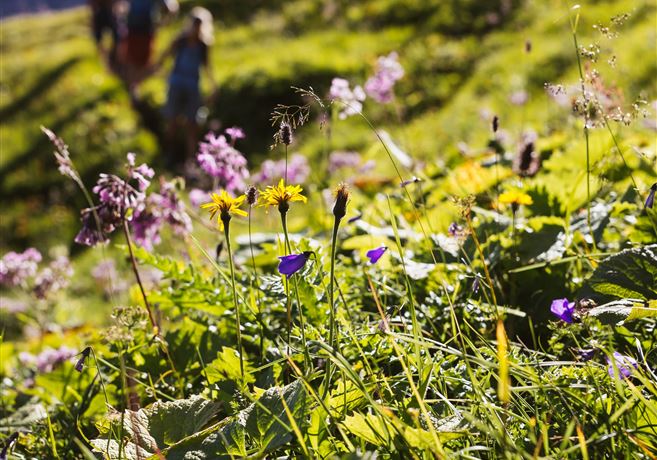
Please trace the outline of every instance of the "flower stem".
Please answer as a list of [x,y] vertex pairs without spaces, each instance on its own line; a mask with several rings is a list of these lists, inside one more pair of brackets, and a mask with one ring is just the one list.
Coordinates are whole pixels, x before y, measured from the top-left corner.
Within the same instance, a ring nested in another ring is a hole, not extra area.
[[[307,366],[310,366],[311,360],[306,346],[305,325],[303,310],[298,291],[298,282],[296,277],[294,277],[295,289],[295,295],[299,311],[299,318],[302,344],[303,342],[304,357]],[[291,254],[291,247],[287,227],[286,216],[287,212],[281,212],[281,218],[285,241],[285,244],[287,255]],[[287,313],[288,315],[288,347],[290,343],[291,323],[291,305],[289,293],[288,277],[286,274]]]
[[258,315],[257,319],[260,326],[260,334],[259,347],[261,363],[265,364],[264,363],[264,333],[265,329],[264,324],[262,318],[262,312],[260,300],[259,288],[253,285],[255,281],[257,284],[257,272],[254,253],[253,248],[252,237],[251,216],[251,212],[249,212],[248,219],[248,227],[249,245],[252,265],[253,271],[253,276],[251,285],[252,289],[256,288],[256,294],[258,298]]
[[[330,265],[329,294],[329,305],[330,309],[329,326],[329,345],[333,351],[335,349],[335,342],[336,334],[335,327],[336,315],[334,297],[335,275],[335,262],[338,228],[339,230],[340,219],[336,218],[334,221],[331,244]],[[323,397],[326,397],[330,385],[331,373],[331,360],[326,360],[326,372],[323,393]]]
[[288,182],[288,147],[286,143],[285,146],[285,171],[284,178],[286,185]]
[[231,276],[231,284],[236,318],[237,340],[238,351],[240,360],[240,373],[244,383],[244,372],[243,353],[241,333],[241,327],[240,316],[235,283],[234,265],[232,255],[232,250],[229,235],[229,219],[225,219],[223,222],[224,226],[224,232],[226,243]]
[[123,223],[123,228],[124,234],[128,248],[132,267],[138,285],[148,314],[149,320],[156,334],[159,335],[159,327],[154,316],[147,297],[139,272],[133,250],[131,238],[128,226],[126,219],[122,219]]

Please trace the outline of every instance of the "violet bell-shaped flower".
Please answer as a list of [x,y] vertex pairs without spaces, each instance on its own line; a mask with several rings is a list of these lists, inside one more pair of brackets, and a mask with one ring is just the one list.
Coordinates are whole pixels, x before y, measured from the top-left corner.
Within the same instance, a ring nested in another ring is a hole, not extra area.
[[553,300],[550,309],[551,312],[564,322],[569,323],[573,323],[573,315],[575,308],[575,302],[570,302],[565,298],[561,299],[557,299]]
[[292,254],[285,256],[280,256],[279,259],[280,261],[278,269],[280,273],[288,276],[292,275],[304,267],[307,261],[313,253],[312,251],[305,251],[299,254]]
[[384,254],[388,248],[386,246],[382,246],[377,248],[367,251],[366,256],[368,257],[371,264],[375,264]]

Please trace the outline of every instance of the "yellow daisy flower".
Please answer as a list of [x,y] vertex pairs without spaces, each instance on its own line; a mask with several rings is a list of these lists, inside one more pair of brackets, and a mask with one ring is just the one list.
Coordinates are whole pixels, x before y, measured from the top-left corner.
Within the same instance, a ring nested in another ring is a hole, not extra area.
[[212,201],[201,205],[201,209],[208,209],[210,213],[210,219],[213,219],[217,213],[219,213],[218,220],[219,229],[223,230],[224,226],[224,222],[228,222],[230,219],[232,214],[240,216],[248,216],[247,212],[241,209],[239,209],[245,199],[245,195],[242,195],[235,198],[231,197],[224,189],[219,194],[215,193],[211,194]]
[[304,190],[298,185],[285,185],[284,179],[281,179],[277,186],[268,186],[265,190],[260,193],[260,201],[259,206],[277,206],[281,212],[286,212],[289,207],[289,202],[297,202],[297,201],[305,203],[307,202],[307,198],[300,193]]
[[499,202],[505,204],[510,204],[515,206],[524,205],[529,205],[533,204],[533,199],[527,194],[517,190],[512,190],[500,194],[499,198]]

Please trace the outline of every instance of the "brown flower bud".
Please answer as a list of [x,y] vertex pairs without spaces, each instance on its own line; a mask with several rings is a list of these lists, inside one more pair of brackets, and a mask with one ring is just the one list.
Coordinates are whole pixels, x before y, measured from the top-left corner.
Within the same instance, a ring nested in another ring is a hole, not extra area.
[[339,220],[343,218],[346,214],[346,209],[350,194],[347,185],[342,182],[338,187],[335,194],[336,198],[335,205],[334,203],[333,213],[336,219]]
[[252,185],[250,186],[249,186],[246,192],[246,200],[249,205],[249,206],[253,206],[256,204],[258,197],[258,191],[256,187]]
[[292,129],[289,123],[285,122],[283,122],[280,126],[279,133],[280,139],[282,143],[286,145],[290,145],[292,143],[293,139],[292,133]]

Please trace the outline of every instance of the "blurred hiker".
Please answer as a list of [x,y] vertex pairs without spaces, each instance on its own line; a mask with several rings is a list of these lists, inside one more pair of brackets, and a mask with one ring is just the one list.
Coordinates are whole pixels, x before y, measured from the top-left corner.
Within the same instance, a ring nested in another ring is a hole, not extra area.
[[[92,32],[100,54],[107,60],[109,66],[113,67],[116,61],[116,52],[118,44],[119,35],[115,9],[115,0],[89,0],[89,4],[91,9],[92,19]],[[107,33],[110,37],[111,43],[107,51],[103,45],[103,39]]]
[[[183,31],[174,41],[158,63],[158,68],[168,56],[174,56],[174,64],[169,79],[169,85],[164,115],[167,121],[167,145],[173,146],[177,128],[182,124],[185,128],[186,140],[185,158],[189,158],[193,155],[196,145],[198,133],[198,116],[202,103],[199,81],[201,68],[205,68],[207,76],[212,88],[212,95],[216,94],[216,86],[209,61],[209,46],[214,42],[212,19],[212,15],[207,9],[200,7],[194,7],[190,13]],[[169,161],[182,160],[171,153]]]
[[136,89],[138,85],[146,76],[149,68],[159,6],[163,2],[169,14],[177,13],[179,6],[177,0],[130,0],[126,20],[127,31],[123,43],[123,55],[124,73],[132,98],[136,98]]

